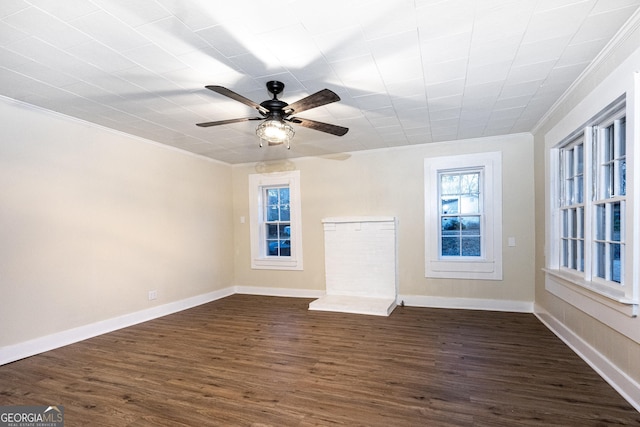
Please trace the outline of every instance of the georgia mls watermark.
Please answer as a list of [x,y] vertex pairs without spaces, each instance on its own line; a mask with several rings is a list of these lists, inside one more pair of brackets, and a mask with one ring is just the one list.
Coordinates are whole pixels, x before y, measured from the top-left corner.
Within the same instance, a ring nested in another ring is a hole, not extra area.
[[64,406],[0,406],[0,427],[64,427]]

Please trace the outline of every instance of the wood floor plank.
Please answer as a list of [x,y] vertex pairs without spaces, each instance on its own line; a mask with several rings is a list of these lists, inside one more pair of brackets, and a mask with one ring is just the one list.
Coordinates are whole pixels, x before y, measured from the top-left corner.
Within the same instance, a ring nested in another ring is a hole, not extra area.
[[5,365],[0,367],[0,405],[55,404],[64,406],[67,426],[332,426],[563,426],[640,425],[640,414],[531,314],[399,307],[388,317],[307,311],[308,299],[234,295],[234,296]]

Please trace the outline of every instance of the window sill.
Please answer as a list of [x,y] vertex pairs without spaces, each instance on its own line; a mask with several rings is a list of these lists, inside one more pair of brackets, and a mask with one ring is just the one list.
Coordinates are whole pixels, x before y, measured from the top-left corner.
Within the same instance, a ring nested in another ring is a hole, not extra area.
[[302,270],[302,262],[295,259],[287,258],[277,258],[263,258],[253,259],[251,267],[253,269],[261,269],[284,270]]
[[495,261],[472,261],[467,259],[465,260],[451,261],[433,260],[427,261],[427,269],[424,277],[433,278],[446,278],[465,279],[488,280],[502,280],[502,272]]
[[548,291],[569,303],[579,308],[588,312],[585,308],[595,303],[606,306],[630,317],[637,317],[638,314],[639,302],[630,300],[622,293],[583,279],[574,275],[558,270],[544,268],[543,270],[546,274],[545,286]]

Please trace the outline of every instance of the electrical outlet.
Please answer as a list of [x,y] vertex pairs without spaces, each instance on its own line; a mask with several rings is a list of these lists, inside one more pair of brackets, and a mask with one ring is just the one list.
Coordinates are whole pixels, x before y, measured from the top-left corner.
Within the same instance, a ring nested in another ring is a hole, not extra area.
[[148,298],[150,301],[153,300],[157,299],[158,295],[158,291],[156,290],[152,290],[148,292]]

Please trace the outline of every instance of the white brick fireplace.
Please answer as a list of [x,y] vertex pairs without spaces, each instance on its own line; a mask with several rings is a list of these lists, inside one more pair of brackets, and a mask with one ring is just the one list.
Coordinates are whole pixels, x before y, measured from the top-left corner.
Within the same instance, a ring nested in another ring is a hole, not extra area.
[[326,295],[310,303],[309,310],[333,311],[388,316],[396,306],[397,292],[397,255],[396,234],[397,222],[394,217],[379,217],[335,217],[323,219],[325,242]]

